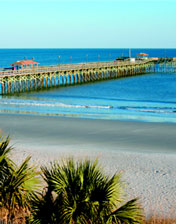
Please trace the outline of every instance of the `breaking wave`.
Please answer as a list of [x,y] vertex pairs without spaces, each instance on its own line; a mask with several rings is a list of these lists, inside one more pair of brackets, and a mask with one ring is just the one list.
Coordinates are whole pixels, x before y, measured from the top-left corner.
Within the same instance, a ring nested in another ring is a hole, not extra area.
[[113,108],[112,106],[108,106],[94,105],[81,105],[71,104],[55,103],[50,103],[46,102],[48,103],[43,102],[45,103],[33,102],[11,102],[13,101],[9,102],[10,101],[6,102],[5,102],[1,101],[0,104],[7,105],[13,105],[17,106],[15,105],[22,106],[30,106],[28,107],[32,106],[45,107],[57,107],[74,108],[92,108],[97,109],[95,108],[100,109],[108,109]]
[[64,108],[68,108],[78,109],[101,109],[106,110],[112,109],[114,114],[115,113],[118,111],[128,111],[135,112],[154,113],[176,113],[176,107],[166,106],[165,107],[166,104],[163,105],[163,108],[162,106],[158,107],[145,106],[139,107],[141,106],[135,106],[107,105],[95,105],[71,104],[60,103],[56,102],[48,101],[47,102],[43,101],[24,101],[26,102],[19,100],[13,100],[3,101],[3,99],[0,103],[0,104],[6,106],[4,105],[15,107],[27,107],[32,109],[34,107],[39,107],[44,109],[45,107],[48,108],[60,108],[60,109]]

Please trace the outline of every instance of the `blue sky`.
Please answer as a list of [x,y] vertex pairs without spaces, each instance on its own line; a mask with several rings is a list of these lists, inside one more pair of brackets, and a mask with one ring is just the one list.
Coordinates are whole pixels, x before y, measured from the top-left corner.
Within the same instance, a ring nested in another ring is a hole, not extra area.
[[0,48],[176,48],[176,0],[29,0],[0,0]]

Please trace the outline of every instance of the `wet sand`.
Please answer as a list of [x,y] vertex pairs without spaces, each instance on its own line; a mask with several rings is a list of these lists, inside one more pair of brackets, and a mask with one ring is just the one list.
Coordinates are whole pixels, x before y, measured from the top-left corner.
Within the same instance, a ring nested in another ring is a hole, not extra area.
[[78,158],[83,158],[87,157],[91,159],[98,158],[101,165],[107,173],[123,172],[123,179],[126,183],[127,199],[136,196],[140,197],[141,202],[145,208],[147,214],[151,214],[151,212],[160,213],[164,212],[170,216],[176,208],[176,194],[175,196],[176,185],[176,125],[165,123],[152,123],[134,122],[99,120],[48,117],[13,115],[0,114],[0,131],[4,134],[9,134],[12,140],[11,142],[15,148],[13,155],[14,159],[18,162],[22,161],[28,154],[32,155],[32,161],[40,165],[45,164],[54,159],[60,159],[71,156]]

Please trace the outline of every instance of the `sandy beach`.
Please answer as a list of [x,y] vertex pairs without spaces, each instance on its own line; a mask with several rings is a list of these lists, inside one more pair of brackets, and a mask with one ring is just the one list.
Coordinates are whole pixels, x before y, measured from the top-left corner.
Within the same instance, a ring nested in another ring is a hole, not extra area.
[[175,193],[176,187],[176,128],[175,124],[161,123],[128,122],[123,121],[101,120],[96,120],[69,118],[62,118],[38,116],[6,115],[0,114],[0,132],[3,134],[9,134],[11,138],[11,143],[15,148],[13,156],[16,162],[20,162],[28,155],[32,155],[32,162],[39,165],[46,164],[50,161],[56,159],[61,159],[72,156],[76,158],[82,158],[99,159],[99,163],[103,167],[105,172],[112,174],[116,172],[123,172],[123,179],[126,184],[126,198],[139,197],[141,202],[145,209],[147,215],[160,213],[171,217],[176,209],[176,197]]

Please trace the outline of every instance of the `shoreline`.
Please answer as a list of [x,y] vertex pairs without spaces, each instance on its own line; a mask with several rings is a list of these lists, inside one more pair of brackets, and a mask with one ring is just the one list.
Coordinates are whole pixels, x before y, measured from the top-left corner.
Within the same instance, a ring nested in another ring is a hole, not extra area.
[[28,155],[32,155],[32,162],[39,165],[46,165],[49,161],[71,157],[78,159],[90,158],[92,160],[98,158],[99,163],[107,173],[112,174],[116,172],[123,172],[122,178],[125,182],[126,188],[127,199],[134,197],[139,197],[147,215],[151,214],[153,209],[157,213],[171,215],[176,207],[176,195],[174,195],[176,183],[176,151],[175,147],[176,143],[176,125],[168,123],[146,123],[138,122],[82,119],[76,118],[67,118],[45,117],[21,115],[8,115],[0,114],[0,131],[4,134],[10,134],[11,142],[15,149],[13,155],[14,160],[19,163]]
[[[32,115],[24,115],[0,114],[0,130],[5,134],[11,136],[12,140],[16,139],[15,143],[17,144],[26,141],[25,144],[36,145],[43,143],[52,144],[52,146],[59,144],[62,145],[94,144],[99,147],[105,147],[105,146],[120,150],[120,147],[124,151],[147,153],[176,153],[175,144],[176,146],[176,125],[173,123],[145,122],[131,121],[109,120],[88,119],[82,118],[68,118]],[[31,138],[35,140],[31,142]]]

